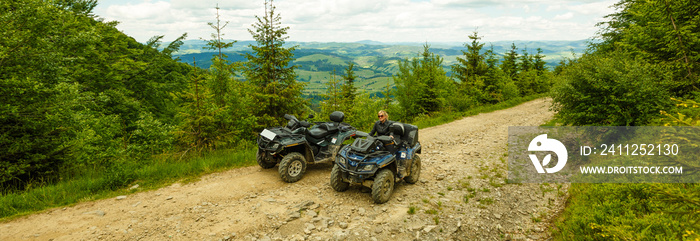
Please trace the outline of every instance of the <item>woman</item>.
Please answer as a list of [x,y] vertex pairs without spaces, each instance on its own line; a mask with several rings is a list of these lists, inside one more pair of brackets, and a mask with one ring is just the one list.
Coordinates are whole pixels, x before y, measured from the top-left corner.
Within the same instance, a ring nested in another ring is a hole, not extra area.
[[391,131],[390,126],[395,122],[388,120],[389,116],[387,112],[381,109],[378,113],[378,121],[376,121],[370,133],[369,132],[370,136],[376,136],[387,135],[391,136]]

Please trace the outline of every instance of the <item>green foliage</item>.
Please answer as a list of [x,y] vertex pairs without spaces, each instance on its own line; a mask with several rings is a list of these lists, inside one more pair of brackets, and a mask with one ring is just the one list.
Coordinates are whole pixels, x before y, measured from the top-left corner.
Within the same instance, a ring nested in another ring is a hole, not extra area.
[[665,84],[669,82],[669,76],[662,71],[656,66],[633,58],[623,53],[618,52],[608,55],[588,55],[578,60],[576,64],[564,70],[559,76],[561,83],[553,92],[553,97],[557,114],[566,124],[579,125],[589,125],[593,124],[618,126],[637,125],[642,125],[646,124],[663,109],[669,106],[669,93]]
[[421,59],[413,58],[409,63],[408,59],[399,62],[399,72],[394,77],[394,82],[396,86],[395,96],[398,101],[401,108],[400,117],[409,120],[420,114],[425,114],[441,110],[445,103],[445,98],[450,84],[442,67],[442,58],[430,52],[429,46],[425,44]]
[[504,54],[504,59],[501,65],[501,69],[502,69],[504,73],[512,78],[514,78],[517,73],[518,73],[518,66],[517,61],[518,57],[517,48],[514,42],[513,44],[512,42],[511,49]]
[[244,140],[252,140],[254,136],[252,132],[257,118],[253,115],[252,106],[249,95],[250,83],[238,81],[235,77],[237,72],[241,67],[239,63],[229,61],[223,53],[224,49],[232,47],[236,41],[226,42],[222,40],[222,31],[228,22],[222,26],[217,6],[216,23],[208,23],[214,32],[204,49],[218,50],[218,55],[212,56],[212,64],[208,71],[196,70],[190,77],[190,84],[188,89],[181,93],[182,103],[180,110],[180,124],[178,132],[180,146],[188,150],[192,149],[196,152],[218,148],[231,147]]
[[28,79],[20,80],[13,78],[11,79],[0,79],[0,95],[4,97],[0,101],[0,171],[0,186],[7,184],[17,184],[24,180],[44,176],[52,176],[56,174],[55,170],[66,158],[66,147],[63,143],[63,128],[57,128],[61,120],[58,113],[59,109],[55,102],[51,101],[57,94],[54,90],[36,80]]
[[89,168],[98,169],[123,158],[139,159],[145,155],[162,152],[171,148],[172,138],[168,133],[174,122],[176,99],[173,95],[185,86],[185,75],[191,70],[187,65],[175,62],[171,55],[182,43],[184,35],[159,51],[161,36],[154,37],[146,44],[138,43],[115,28],[116,23],[96,21],[91,13],[96,1],[65,0],[61,1],[3,1],[0,5],[0,61],[0,79],[4,98],[0,102],[3,126],[9,132],[0,136],[0,142],[9,144],[0,146],[0,152],[9,155],[0,160],[5,168],[0,185],[20,188],[30,182],[39,180],[50,181],[75,175]]
[[320,96],[324,99],[320,104],[321,110],[320,114],[324,119],[329,116],[333,112],[338,110],[342,111],[347,110],[343,104],[341,103],[345,102],[345,98],[341,92],[342,88],[339,78],[338,80],[335,75],[336,74],[332,75],[330,80],[327,84],[327,93]]
[[664,70],[673,75],[674,82],[670,89],[679,96],[684,96],[698,89],[698,74],[700,70],[700,10],[696,1],[690,0],[684,0],[672,1],[668,0],[650,1],[643,1],[621,0],[615,6],[618,11],[608,16],[609,21],[598,24],[602,27],[601,38],[603,42],[594,46],[597,51],[607,53],[623,50],[638,58],[660,66]]
[[[480,37],[479,37],[477,32],[472,33],[469,37],[472,41],[470,45],[465,43],[464,47],[467,47],[467,51],[462,50],[464,57],[457,57],[457,63],[451,66],[454,77],[459,83],[459,88],[462,96],[469,96],[481,102],[485,97],[482,91],[485,87],[484,78],[483,78],[492,66],[487,64],[485,55],[481,53],[484,44],[479,42]],[[469,107],[469,106],[457,108],[461,110]]]
[[[700,196],[700,185],[695,184],[573,184],[569,190],[572,195],[569,206],[559,220],[554,234],[559,239],[568,240],[572,239],[579,240],[687,240],[699,238],[697,231],[699,226],[697,225]],[[691,216],[678,215],[684,212],[696,212]],[[678,196],[683,196],[688,203],[679,202]]]
[[353,65],[349,64],[342,82],[333,75],[327,85],[326,93],[321,95],[323,99],[320,104],[321,111],[320,114],[321,121],[328,121],[328,116],[334,111],[342,111],[345,115],[345,122],[360,130],[370,130],[376,118],[376,114],[382,107],[383,102],[382,98],[372,97],[365,91],[357,91],[352,81],[353,74],[352,69]]
[[271,126],[283,125],[281,117],[285,114],[294,114],[299,116],[307,102],[301,96],[304,85],[296,80],[295,66],[289,64],[294,60],[294,53],[295,47],[283,47],[289,27],[281,27],[281,18],[279,14],[275,14],[275,6],[265,1],[265,17],[256,16],[257,21],[249,31],[257,42],[257,45],[251,45],[253,53],[246,53],[247,67],[244,71],[246,79],[257,89],[250,94],[256,104],[254,114],[258,119],[259,128]]
[[344,81],[341,86],[341,95],[343,99],[342,105],[346,107],[351,106],[355,100],[357,96],[357,87],[355,86],[355,82],[357,78],[354,71],[354,63],[348,61],[348,65],[345,70],[345,74],[342,76]]
[[193,149],[196,151],[209,150],[213,149],[220,143],[226,134],[220,132],[216,119],[217,112],[221,112],[223,107],[218,107],[214,102],[209,88],[206,88],[204,75],[199,70],[192,73],[191,77],[190,88],[182,93],[183,103],[180,114],[181,122],[178,133],[178,137],[182,145],[186,146],[188,150]]

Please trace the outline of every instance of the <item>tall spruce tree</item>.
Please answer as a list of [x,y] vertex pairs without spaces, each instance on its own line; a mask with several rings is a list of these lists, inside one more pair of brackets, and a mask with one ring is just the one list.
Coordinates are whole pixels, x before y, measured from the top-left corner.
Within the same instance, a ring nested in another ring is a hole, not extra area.
[[345,70],[345,74],[342,76],[344,81],[341,88],[342,90],[342,95],[343,99],[349,103],[351,103],[355,100],[357,93],[357,87],[356,87],[354,82],[357,77],[355,74],[354,69],[354,63],[350,62],[348,62],[348,66]]
[[296,81],[295,66],[290,64],[294,59],[293,51],[297,47],[283,47],[289,27],[281,27],[281,16],[275,12],[275,8],[271,0],[265,2],[265,13],[264,17],[256,16],[257,22],[252,25],[253,29],[248,30],[256,41],[256,45],[250,45],[253,51],[252,53],[246,53],[247,67],[244,72],[247,79],[257,90],[252,93],[253,102],[257,104],[253,110],[258,119],[258,128],[282,124],[282,116],[286,113],[299,115],[307,103],[302,97],[303,84]]
[[464,43],[464,45],[467,49],[467,51],[462,50],[463,57],[457,57],[457,63],[451,66],[453,72],[453,76],[459,83],[461,94],[478,100],[482,100],[485,94],[481,91],[484,89],[484,81],[483,77],[488,71],[489,66],[485,59],[485,56],[481,54],[484,44],[478,41],[482,38],[478,36],[478,32],[474,31],[469,37],[471,44]]
[[218,106],[222,107],[226,105],[226,101],[225,100],[230,91],[229,86],[229,82],[231,81],[235,71],[235,65],[231,64],[230,61],[226,60],[228,56],[222,52],[223,50],[231,47],[238,41],[227,42],[222,39],[224,35],[223,30],[228,24],[228,22],[223,23],[222,25],[219,12],[220,9],[217,3],[216,10],[216,23],[210,22],[207,24],[215,31],[211,35],[212,39],[208,40],[203,49],[218,51],[218,54],[213,57],[210,69],[213,75],[213,77],[209,84],[215,102]]
[[504,60],[502,61],[501,68],[506,74],[512,78],[516,78],[515,77],[518,72],[517,60],[518,58],[517,48],[515,44],[513,43],[512,42],[511,49],[504,54]]
[[343,76],[342,77],[343,81],[341,85],[341,93],[340,110],[346,112],[346,117],[351,117],[349,111],[353,107],[357,97],[358,93],[357,87],[355,85],[355,80],[357,77],[354,71],[354,63],[348,61],[348,65]]
[[537,54],[533,57],[534,59],[534,69],[537,70],[540,75],[545,71],[546,71],[546,63],[543,58],[547,57],[541,53],[543,53],[543,50],[541,48],[537,48]]
[[342,84],[336,76],[335,71],[333,71],[330,77],[330,80],[326,83],[327,89],[325,94],[320,94],[323,99],[320,104],[321,110],[321,117],[324,118],[330,115],[334,111],[342,111],[347,112],[342,105],[343,99],[344,97],[342,91]]

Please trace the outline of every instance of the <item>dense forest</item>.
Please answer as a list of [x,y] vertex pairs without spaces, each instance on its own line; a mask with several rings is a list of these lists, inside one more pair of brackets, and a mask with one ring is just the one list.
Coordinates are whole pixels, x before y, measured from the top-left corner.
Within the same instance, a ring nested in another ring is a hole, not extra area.
[[[360,69],[353,62],[344,62],[342,70],[334,68],[323,88],[312,96],[303,93],[308,84],[297,79],[304,70],[294,64],[296,46],[285,44],[288,30],[272,3],[265,1],[265,11],[248,30],[255,42],[249,43],[250,52],[233,62],[224,51],[237,43],[223,39],[227,24],[218,14],[211,19],[212,35],[204,48],[214,52],[207,69],[180,62],[174,57],[187,34],[162,47],[161,36],[155,36],[146,43],[140,43],[116,29],[117,22],[106,22],[93,14],[97,0],[10,0],[0,2],[0,151],[0,185],[3,195],[26,191],[37,185],[45,185],[96,173],[103,179],[94,189],[120,189],[135,181],[133,169],[160,162],[187,162],[190,157],[240,147],[249,148],[262,128],[283,124],[283,114],[293,114],[301,118],[314,113],[317,121],[324,121],[331,111],[345,111],[347,122],[363,130],[369,130],[379,109],[387,110],[393,120],[408,122],[449,113],[462,113],[476,107],[504,102],[526,96],[551,94],[557,114],[555,122],[565,125],[698,125],[700,121],[698,82],[700,39],[700,6],[693,1],[642,1],[622,0],[614,6],[619,10],[600,24],[599,41],[592,42],[586,54],[560,62],[556,69],[547,68],[543,50],[519,50],[515,43],[502,54],[482,42],[478,32],[471,33],[455,63],[450,65],[426,43],[415,57],[399,59],[380,95],[355,86]],[[573,185],[570,205],[556,225],[560,239],[657,239],[680,240],[697,238],[700,215],[700,186],[695,184],[604,184],[600,185]],[[2,217],[15,214],[2,209]],[[318,106],[310,105],[313,98],[319,100]]]

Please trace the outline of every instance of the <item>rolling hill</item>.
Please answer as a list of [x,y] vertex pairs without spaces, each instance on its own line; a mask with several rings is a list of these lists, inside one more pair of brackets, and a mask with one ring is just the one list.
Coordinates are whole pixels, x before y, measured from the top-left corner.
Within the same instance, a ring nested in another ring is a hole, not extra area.
[[[356,84],[358,88],[364,89],[371,93],[379,92],[388,85],[393,85],[392,75],[398,71],[398,61],[418,57],[423,50],[424,43],[385,43],[366,40],[364,41],[343,43],[333,42],[326,43],[314,42],[288,42],[286,46],[297,46],[294,63],[297,67],[298,81],[307,83],[305,93],[309,95],[314,95],[325,92],[326,84],[335,71],[336,78],[340,78],[349,62],[355,63],[355,72],[358,77]],[[582,54],[588,45],[587,39],[578,41],[501,41],[485,43],[484,50],[493,47],[495,53],[501,55],[511,48],[511,44],[515,44],[520,55],[524,49],[533,56],[538,48],[542,48],[548,67],[553,68],[563,59],[572,57],[572,53]],[[214,53],[203,49],[206,42],[201,40],[187,40],[173,56],[183,62],[203,68],[209,68]],[[456,58],[463,55],[461,51],[466,50],[464,43],[429,43],[432,51],[443,58],[445,70],[450,74],[450,66],[457,62]],[[249,45],[257,43],[253,41],[240,41],[225,51],[230,61],[245,61],[244,54],[251,51]]]

